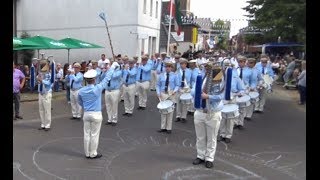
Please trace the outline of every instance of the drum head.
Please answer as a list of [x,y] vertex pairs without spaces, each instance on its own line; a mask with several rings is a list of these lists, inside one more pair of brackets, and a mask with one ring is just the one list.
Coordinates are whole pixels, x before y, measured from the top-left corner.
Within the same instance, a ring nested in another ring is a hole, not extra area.
[[236,100],[236,102],[245,102],[250,101],[251,98],[249,97],[251,96],[245,95],[241,97],[237,97]]
[[259,95],[259,93],[257,92],[249,92],[249,96],[252,98],[257,98]]
[[173,102],[170,100],[164,100],[166,101],[162,101],[158,103],[157,108],[160,109],[165,109],[173,105]]
[[192,95],[189,93],[185,93],[181,95],[180,98],[181,99],[192,99]]
[[239,108],[239,106],[235,104],[228,104],[224,105],[223,109],[221,111],[226,113],[231,112],[237,111]]

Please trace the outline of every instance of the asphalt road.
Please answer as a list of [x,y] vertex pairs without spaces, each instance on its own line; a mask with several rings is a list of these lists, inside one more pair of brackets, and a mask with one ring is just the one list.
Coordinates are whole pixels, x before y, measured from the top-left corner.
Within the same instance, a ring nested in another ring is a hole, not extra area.
[[[135,110],[133,117],[123,117],[124,110],[122,101],[119,105],[119,121],[117,126],[102,125],[100,137],[99,152],[103,154],[102,159],[86,159],[83,150],[83,121],[71,120],[71,109],[63,97],[55,99],[52,103],[52,123],[51,130],[47,132],[37,130],[40,124],[37,102],[28,102],[22,103],[21,111],[25,119],[13,122],[13,180],[41,180],[100,180],[104,179],[111,180],[152,180],[161,179],[165,180],[196,179],[206,180],[219,179],[264,179],[279,180],[306,179],[306,120],[305,107],[300,106],[288,95],[288,91],[276,89],[267,100],[264,114],[254,114],[252,121],[245,121],[245,130],[235,130],[230,144],[219,142],[217,148],[213,169],[207,169],[203,165],[193,166],[192,161],[196,157],[194,124],[192,116],[188,116],[186,124],[174,122],[172,134],[161,134],[156,132],[160,127],[160,115],[156,107],[157,103],[155,92],[150,92],[146,110],[142,111]],[[105,109],[103,116],[106,117]]]

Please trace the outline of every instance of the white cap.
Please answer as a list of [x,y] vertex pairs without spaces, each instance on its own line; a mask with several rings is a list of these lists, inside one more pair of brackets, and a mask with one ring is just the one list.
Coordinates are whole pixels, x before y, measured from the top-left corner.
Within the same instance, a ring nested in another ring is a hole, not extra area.
[[196,63],[198,61],[195,59],[191,60],[190,59],[189,63]]
[[116,69],[114,68],[121,66],[117,63],[119,62],[113,62],[111,66],[112,69]]
[[84,78],[95,78],[97,74],[96,70],[92,69],[88,70],[88,71],[84,73]]

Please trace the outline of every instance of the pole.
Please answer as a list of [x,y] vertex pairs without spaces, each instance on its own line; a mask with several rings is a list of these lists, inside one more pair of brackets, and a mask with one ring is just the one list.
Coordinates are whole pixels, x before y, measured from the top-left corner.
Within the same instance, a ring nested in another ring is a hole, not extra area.
[[68,64],[71,64],[69,62],[70,50],[69,48],[68,50]]
[[105,15],[105,13],[103,12],[99,14],[99,16],[105,23],[105,24],[107,31],[108,36],[111,49],[112,54],[113,56],[113,60],[115,57],[112,44],[109,31]]
[[168,35],[167,50],[167,55],[169,55],[169,51],[170,47],[169,48],[170,43],[171,29],[171,24],[172,20],[171,22],[172,16],[172,1],[173,1],[175,0],[170,0],[169,4],[170,2],[170,11],[169,24]]

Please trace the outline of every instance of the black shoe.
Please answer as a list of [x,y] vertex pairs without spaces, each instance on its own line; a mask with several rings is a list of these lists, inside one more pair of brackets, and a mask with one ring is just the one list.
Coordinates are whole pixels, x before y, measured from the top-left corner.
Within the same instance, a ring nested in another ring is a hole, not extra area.
[[37,129],[39,130],[44,130],[45,128],[44,127],[40,127],[40,128]]
[[257,110],[255,110],[254,113],[259,113],[259,114],[263,113],[263,111]]
[[102,154],[98,154],[94,157],[91,157],[91,159],[95,159],[103,157],[102,156]]
[[121,115],[126,116],[130,113],[125,113]]
[[171,130],[167,130],[166,132],[167,134],[171,134],[173,132]]
[[241,125],[239,125],[237,126],[239,130],[243,130],[245,128]]
[[229,138],[224,138],[224,140],[226,143],[230,143],[231,141],[231,139]]
[[116,126],[118,124],[113,122],[111,124],[112,126]]
[[111,122],[106,122],[105,125],[111,125],[113,123]]
[[88,159],[90,159],[90,156],[84,156]]
[[237,129],[238,127],[238,125],[234,125],[233,129]]
[[217,140],[218,142],[223,141],[224,141],[225,138],[221,137],[223,136],[218,136]]
[[120,102],[124,102],[123,98],[122,100],[121,98]]
[[142,108],[140,105],[137,109],[137,110],[141,110]]
[[130,117],[133,115],[131,113],[127,113],[127,116]]
[[194,112],[187,112],[187,115],[193,116],[194,114]]
[[45,131],[49,131],[51,129],[49,128],[44,128]]
[[141,110],[145,110],[147,108],[145,107],[141,107]]
[[251,121],[251,118],[247,117],[243,118],[246,120]]
[[212,168],[213,166],[213,162],[207,161],[205,163],[205,167],[208,168]]
[[181,118],[179,117],[177,117],[175,121],[176,122],[182,121],[181,120]]
[[186,123],[187,122],[185,118],[183,118],[181,119],[182,123]]
[[23,119],[23,117],[18,115],[16,115],[15,118],[19,119]]
[[73,120],[77,119],[77,117],[72,117],[69,119]]
[[194,165],[198,165],[205,162],[205,161],[199,158],[196,158],[193,162],[192,164]]
[[161,133],[162,132],[166,132],[168,130],[164,129],[159,129],[161,130],[156,131]]

